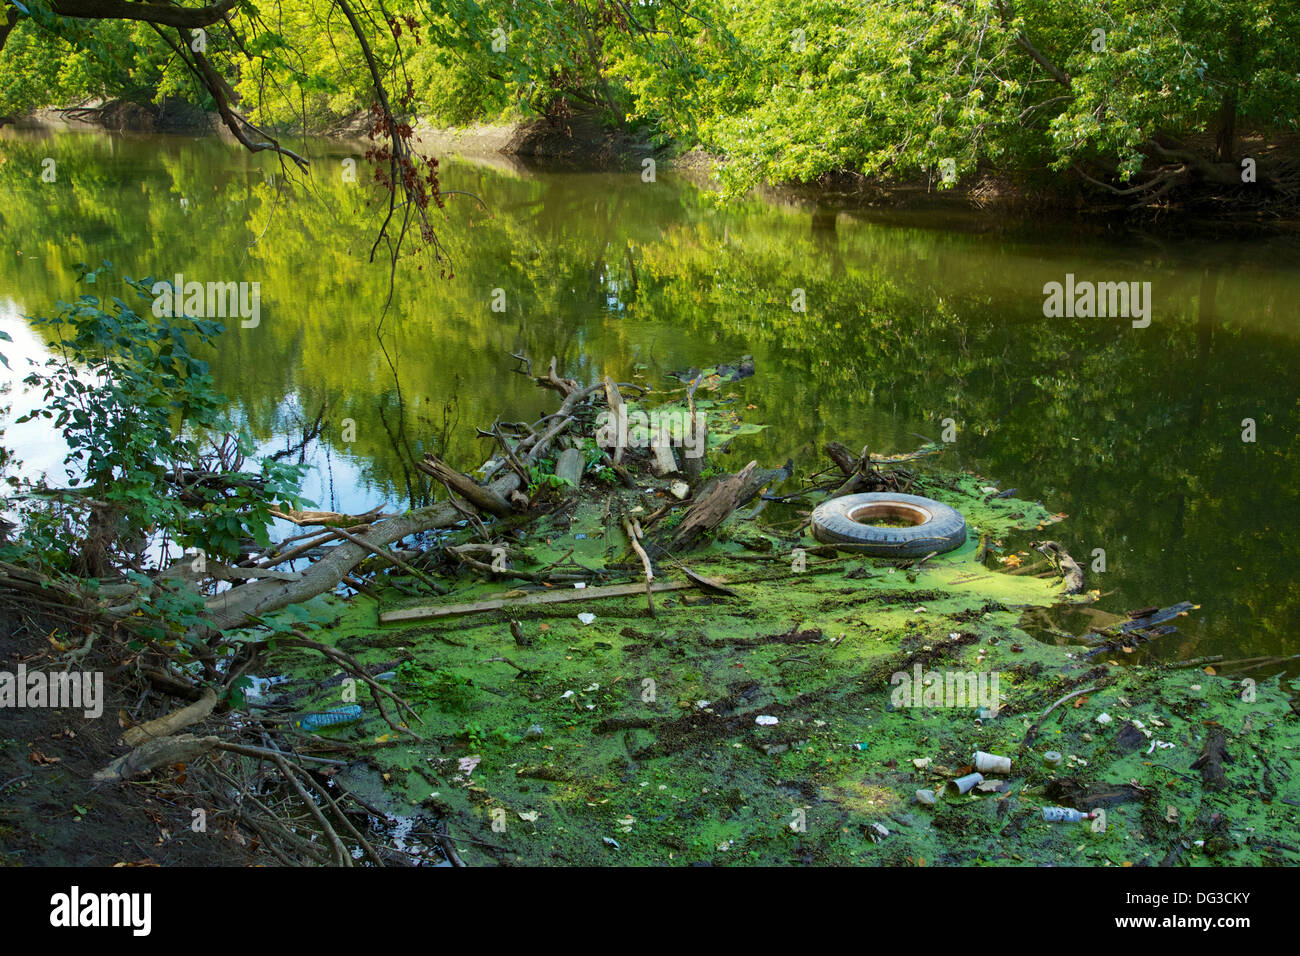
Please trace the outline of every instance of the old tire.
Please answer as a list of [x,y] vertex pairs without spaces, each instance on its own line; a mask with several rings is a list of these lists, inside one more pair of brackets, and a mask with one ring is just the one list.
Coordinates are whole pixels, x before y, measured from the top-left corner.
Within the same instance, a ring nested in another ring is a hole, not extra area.
[[[922,557],[932,552],[943,553],[959,547],[967,541],[966,520],[953,508],[931,499],[913,495],[884,493],[865,493],[843,496],[825,501],[814,509],[811,520],[813,533],[818,541],[877,556],[888,557]],[[914,521],[909,527],[889,527],[870,524],[872,517],[885,517]]]

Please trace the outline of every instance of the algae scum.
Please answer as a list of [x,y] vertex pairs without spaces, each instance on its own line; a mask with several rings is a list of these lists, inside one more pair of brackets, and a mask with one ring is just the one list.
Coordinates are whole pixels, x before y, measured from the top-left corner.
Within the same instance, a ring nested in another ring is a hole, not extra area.
[[[390,729],[363,691],[364,722],[320,734],[356,745],[364,756],[340,772],[337,780],[408,829],[444,829],[467,864],[876,864],[1294,864],[1300,781],[1294,781],[1300,722],[1279,679],[1244,684],[1204,668],[1163,669],[1125,665],[1121,637],[1154,637],[1171,627],[1107,613],[1097,592],[1066,598],[1058,577],[1019,572],[1016,546],[1059,519],[1040,505],[994,495],[980,478],[928,472],[911,489],[959,508],[972,531],[966,546],[913,566],[818,548],[792,509],[776,517],[739,512],[702,549],[679,558],[695,572],[726,584],[732,595],[688,589],[656,593],[651,617],[645,595],[523,606],[404,626],[377,625],[378,612],[431,601],[398,593],[324,602],[324,636],[388,679],[419,713],[421,742]],[[534,523],[512,548],[515,570],[536,571],[565,557],[589,568],[626,561],[626,542],[609,516],[613,493],[602,488]],[[340,706],[339,677],[313,659],[281,652],[273,663],[293,675],[277,702],[303,712]],[[1067,601],[1111,628],[1065,647],[1036,641],[1021,625]],[[963,674],[965,688],[996,674],[999,702],[967,698],[960,706],[895,706],[919,675],[916,704],[937,702],[921,693],[927,678]],[[944,789],[947,782],[970,772],[976,750],[1009,756],[1012,767],[963,796]],[[530,593],[466,578],[466,587],[437,601],[450,603]],[[1091,821],[1046,822],[1041,809],[1060,805],[1094,813]],[[685,579],[674,562],[656,563],[657,581]],[[986,542],[1005,545],[1001,562],[984,552]],[[939,794],[933,806],[917,800],[918,789]]]

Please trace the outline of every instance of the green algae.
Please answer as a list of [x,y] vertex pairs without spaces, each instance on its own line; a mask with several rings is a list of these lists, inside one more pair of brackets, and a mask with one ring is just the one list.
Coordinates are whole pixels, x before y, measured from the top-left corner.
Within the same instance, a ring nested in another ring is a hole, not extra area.
[[[1295,863],[1287,835],[1295,832],[1300,782],[1291,782],[1300,740],[1300,722],[1277,679],[1248,688],[1215,674],[1127,666],[1106,656],[1086,660],[1081,638],[1068,647],[1041,643],[1024,630],[1025,618],[1063,601],[1090,602],[1096,595],[1061,598],[1059,580],[995,570],[976,560],[980,539],[1012,542],[1061,520],[1041,505],[995,496],[978,476],[925,475],[914,490],[958,507],[973,530],[967,545],[915,567],[815,552],[812,538],[791,536],[785,512],[734,519],[686,563],[698,573],[725,580],[735,598],[684,590],[658,594],[652,618],[643,596],[527,607],[411,626],[380,627],[375,600],[336,601],[333,641],[368,665],[400,662],[393,687],[415,706],[424,743],[393,733],[362,693],[366,725],[324,734],[360,745],[366,760],[339,779],[381,772],[394,805],[433,811],[445,819],[462,856],[472,864],[1093,864],[1097,865]],[[516,569],[535,570],[567,557],[594,568],[625,558],[625,542],[610,527],[607,501],[584,498],[537,524],[514,549]],[[895,707],[897,674],[998,674],[997,716],[979,720],[973,706]],[[942,795],[945,782],[968,772],[977,749],[1013,758],[1000,792]],[[305,710],[338,704],[339,686],[318,661],[282,651],[277,662],[315,689],[294,701]],[[1211,732],[1228,739],[1227,788],[1210,791],[1193,765]],[[1046,823],[1040,809],[1060,803],[1105,811],[1105,823]],[[509,584],[466,579],[447,603],[509,592]],[[1054,700],[1084,688],[1096,688],[1061,705],[1035,726]],[[383,608],[422,602],[388,591]],[[915,801],[921,788],[942,792],[934,807]],[[520,647],[508,626],[512,615],[530,642]],[[1043,765],[1048,749],[1063,754],[1061,767]],[[667,562],[658,576],[681,577]]]

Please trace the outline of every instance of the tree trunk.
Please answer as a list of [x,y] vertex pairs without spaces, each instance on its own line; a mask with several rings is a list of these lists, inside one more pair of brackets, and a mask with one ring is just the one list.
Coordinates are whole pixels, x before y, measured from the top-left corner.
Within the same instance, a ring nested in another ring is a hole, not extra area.
[[1222,163],[1233,163],[1235,156],[1235,142],[1238,93],[1235,83],[1223,96],[1216,120],[1216,141],[1217,159]]

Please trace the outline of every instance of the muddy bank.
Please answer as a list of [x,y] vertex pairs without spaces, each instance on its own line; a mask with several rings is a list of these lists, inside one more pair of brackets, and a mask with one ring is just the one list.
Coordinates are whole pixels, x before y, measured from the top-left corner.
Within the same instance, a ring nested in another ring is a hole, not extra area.
[[[90,643],[90,651],[71,670],[104,674],[102,714],[88,717],[84,708],[4,708],[0,729],[0,866],[245,866],[276,862],[259,844],[256,834],[236,824],[237,815],[182,765],[144,787],[97,786],[90,778],[121,751],[120,738],[125,724],[140,713],[148,685],[133,674],[130,664]],[[68,666],[65,654],[86,645],[89,635],[57,615],[0,610],[0,672],[16,673],[20,665],[30,672],[60,673]],[[227,721],[223,714],[210,722],[214,727]],[[200,824],[195,809],[205,813]]]
[[141,103],[119,100],[112,101],[92,100],[74,107],[62,108],[47,107],[38,110],[26,120],[38,125],[59,128],[96,128],[119,132],[206,133],[218,133],[223,128],[218,115],[177,99],[165,99],[160,103]]

